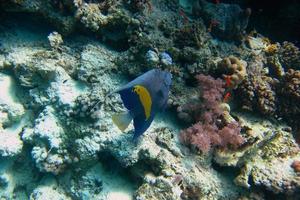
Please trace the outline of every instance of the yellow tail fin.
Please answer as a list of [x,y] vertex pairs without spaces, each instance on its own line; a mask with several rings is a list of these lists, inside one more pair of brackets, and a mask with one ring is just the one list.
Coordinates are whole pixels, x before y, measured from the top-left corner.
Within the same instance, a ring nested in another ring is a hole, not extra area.
[[129,112],[125,112],[125,113],[114,114],[112,117],[112,119],[115,125],[123,132],[129,125],[132,119],[132,117]]

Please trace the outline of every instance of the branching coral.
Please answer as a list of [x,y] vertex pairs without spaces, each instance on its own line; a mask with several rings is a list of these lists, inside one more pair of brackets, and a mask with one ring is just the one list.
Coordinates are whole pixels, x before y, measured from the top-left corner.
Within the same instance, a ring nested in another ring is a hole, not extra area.
[[281,104],[280,105],[280,110],[281,114],[290,118],[293,118],[300,115],[300,71],[296,70],[290,69],[283,78],[281,82],[281,86],[279,91]]
[[219,79],[215,79],[209,76],[202,75],[198,75],[197,79],[199,83],[199,87],[201,88],[201,94],[202,102],[197,105],[189,105],[188,107],[193,110],[196,115],[197,123],[191,127],[181,132],[180,137],[181,141],[186,145],[190,145],[205,153],[209,152],[213,147],[229,148],[233,148],[235,149],[241,145],[244,141],[243,137],[239,134],[241,129],[238,123],[233,121],[233,122],[228,123],[222,119],[222,115],[223,111],[220,105],[221,103],[224,90],[224,85],[223,81]]
[[294,45],[293,43],[287,42],[283,42],[283,43],[279,51],[279,56],[281,63],[282,61],[283,66],[287,68],[300,69],[300,52],[299,48]]
[[275,90],[276,81],[273,79],[267,76],[257,76],[251,73],[248,76],[241,84],[238,88],[237,93],[239,95],[243,108],[250,110],[256,110],[265,115],[274,115],[277,109],[276,106],[277,99],[276,95]]
[[275,113],[276,109],[276,104],[275,106],[276,100],[275,92],[272,89],[270,82],[272,79],[269,79],[270,81],[262,81],[261,83],[257,85],[257,106],[260,111],[264,114],[267,115],[271,115]]

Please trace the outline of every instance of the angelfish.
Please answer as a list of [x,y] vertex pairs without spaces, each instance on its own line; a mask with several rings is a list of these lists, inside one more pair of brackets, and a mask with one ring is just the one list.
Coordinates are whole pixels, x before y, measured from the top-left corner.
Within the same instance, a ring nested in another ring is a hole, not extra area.
[[133,119],[134,130],[134,134],[133,139],[135,140],[147,130],[151,124],[156,114],[160,111],[164,110],[167,104],[171,82],[172,76],[170,72],[164,71],[157,69],[153,69],[138,77],[124,86],[115,91],[109,94],[119,93],[123,102],[123,103],[127,110],[127,112],[112,115],[112,119],[115,125],[123,132],[128,126]]

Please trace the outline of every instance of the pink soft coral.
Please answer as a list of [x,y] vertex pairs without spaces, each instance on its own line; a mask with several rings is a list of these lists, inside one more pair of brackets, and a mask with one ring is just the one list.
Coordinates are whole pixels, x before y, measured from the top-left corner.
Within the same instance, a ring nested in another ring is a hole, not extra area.
[[196,77],[199,83],[200,93],[200,98],[199,102],[190,104],[191,105],[185,105],[185,110],[192,109],[188,111],[193,115],[196,122],[197,123],[185,130],[181,131],[180,136],[181,141],[185,144],[195,147],[199,150],[205,153],[209,152],[213,147],[230,148],[238,148],[244,141],[243,137],[239,134],[241,129],[238,123],[234,122],[228,123],[223,122],[221,117],[223,112],[219,105],[222,101],[223,94],[225,90],[224,88],[225,84],[221,79],[215,79],[211,76],[199,75]]
[[213,121],[222,114],[222,110],[220,109],[219,105],[222,100],[224,91],[225,91],[225,84],[223,80],[219,79],[214,79],[213,77],[200,74],[196,76],[199,86],[200,99],[198,99],[195,101],[189,103],[180,107],[180,110],[188,114],[189,116],[192,120],[190,120],[194,122],[203,121],[204,119],[205,122],[210,123]]
[[236,149],[244,142],[244,138],[240,134],[240,126],[236,123],[230,123],[225,126],[221,129],[213,125],[209,124],[204,124],[199,122],[185,130],[180,133],[180,138],[183,143],[195,147],[203,153],[207,153],[212,149],[210,148],[219,147],[224,149],[229,148]]

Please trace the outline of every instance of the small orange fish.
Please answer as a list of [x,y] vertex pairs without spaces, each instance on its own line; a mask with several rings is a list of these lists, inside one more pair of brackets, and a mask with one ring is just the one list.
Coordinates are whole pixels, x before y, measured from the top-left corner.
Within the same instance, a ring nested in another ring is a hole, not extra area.
[[225,76],[225,84],[228,89],[229,86],[230,88],[232,84],[231,81],[231,76]]
[[225,103],[229,102],[229,101],[231,97],[231,94],[232,93],[228,92],[224,95],[223,102],[225,102]]

